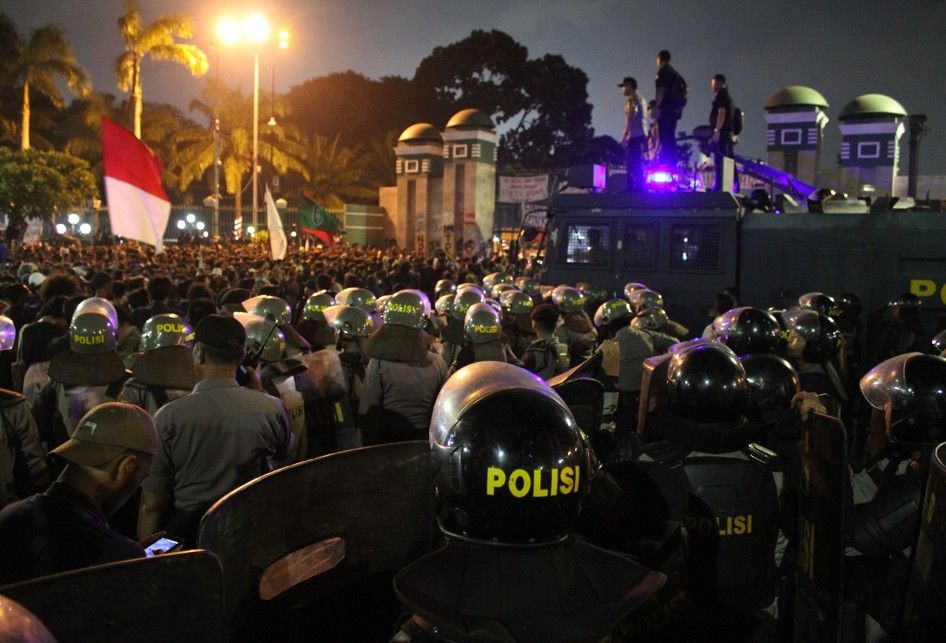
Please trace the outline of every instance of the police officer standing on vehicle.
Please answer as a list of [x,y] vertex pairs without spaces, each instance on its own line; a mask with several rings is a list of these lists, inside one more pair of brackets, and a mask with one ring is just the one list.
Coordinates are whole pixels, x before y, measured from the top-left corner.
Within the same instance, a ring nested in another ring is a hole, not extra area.
[[726,78],[723,74],[715,74],[711,80],[711,87],[714,94],[709,121],[710,126],[714,128],[710,143],[714,162],[715,176],[713,191],[717,192],[731,189],[731,186],[723,186],[723,172],[724,158],[733,158],[733,144],[734,105],[728,90]]
[[647,141],[648,122],[647,111],[647,101],[639,91],[637,81],[632,77],[625,77],[619,85],[626,99],[625,106],[625,127],[621,142],[625,149],[625,162],[627,182],[626,190],[630,192],[643,191],[645,187],[643,160]]
[[661,50],[657,56],[657,66],[658,70],[655,82],[655,88],[654,117],[657,121],[659,136],[659,162],[663,165],[675,168],[677,161],[676,138],[676,127],[687,101],[687,91],[686,84],[682,77],[670,64],[671,54],[666,50]]

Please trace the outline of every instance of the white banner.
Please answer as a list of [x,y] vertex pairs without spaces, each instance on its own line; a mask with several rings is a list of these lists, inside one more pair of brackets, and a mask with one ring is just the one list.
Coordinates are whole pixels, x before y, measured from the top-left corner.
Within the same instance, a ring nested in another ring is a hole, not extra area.
[[546,199],[549,195],[548,185],[549,181],[548,175],[537,175],[533,176],[500,176],[498,201],[505,203],[527,203]]
[[33,245],[39,243],[41,239],[42,229],[42,218],[31,218],[27,220],[27,226],[22,241],[22,245]]

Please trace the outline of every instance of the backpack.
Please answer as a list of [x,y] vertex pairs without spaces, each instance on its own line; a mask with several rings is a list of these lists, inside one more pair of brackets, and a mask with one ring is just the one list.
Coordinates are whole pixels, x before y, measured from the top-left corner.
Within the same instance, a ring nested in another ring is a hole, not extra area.
[[744,113],[740,108],[733,106],[732,132],[734,135],[738,135],[742,133],[744,122]]

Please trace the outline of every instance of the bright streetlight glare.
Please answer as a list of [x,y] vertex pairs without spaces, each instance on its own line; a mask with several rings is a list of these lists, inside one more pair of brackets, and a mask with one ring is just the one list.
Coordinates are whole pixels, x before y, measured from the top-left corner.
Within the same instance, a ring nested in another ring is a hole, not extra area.
[[294,230],[290,232],[290,236],[293,238],[297,237],[297,232]]
[[280,49],[284,49],[288,48],[289,42],[289,31],[286,29],[281,29],[278,33],[277,40],[278,38],[278,46]]
[[187,223],[192,224],[196,221],[196,215],[192,213],[188,213],[185,218],[187,222]]
[[256,231],[255,227],[251,225],[246,228],[246,233],[251,236],[254,235]]
[[180,230],[184,230],[186,226],[186,225],[185,221],[181,220],[177,220],[176,227]]
[[202,236],[205,238],[209,237],[209,231],[205,231],[207,230],[203,231]]
[[270,32],[270,25],[265,16],[259,13],[253,13],[244,18],[243,29],[244,36],[252,43],[258,44],[264,42],[269,38]]
[[57,233],[61,235],[66,233],[67,228],[65,224],[59,223],[60,224],[56,224],[55,229]]
[[67,216],[67,220],[70,225],[77,225],[80,220],[80,216],[76,213],[69,213]]
[[79,232],[83,235],[87,235],[91,233],[92,228],[90,224],[84,221],[79,227]]
[[218,21],[216,28],[216,34],[217,38],[222,44],[230,46],[237,44],[241,37],[241,27],[239,22],[235,19],[231,17],[224,17]]
[[202,231],[204,230],[206,226],[204,222],[200,221],[196,223],[196,226],[197,230]]

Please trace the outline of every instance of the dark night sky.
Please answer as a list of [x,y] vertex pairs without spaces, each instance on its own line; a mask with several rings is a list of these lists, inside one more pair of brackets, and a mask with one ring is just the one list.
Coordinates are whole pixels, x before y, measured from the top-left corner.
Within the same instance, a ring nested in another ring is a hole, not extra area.
[[[173,12],[189,13],[197,20],[197,43],[209,47],[215,18],[227,12],[237,14],[255,7],[292,31],[291,49],[277,53],[277,89],[282,91],[313,76],[351,69],[371,77],[390,75],[412,76],[420,60],[436,46],[458,41],[475,29],[501,29],[528,47],[532,57],[555,52],[588,74],[595,132],[620,137],[624,106],[616,84],[625,74],[637,77],[647,97],[652,97],[655,53],[663,47],[672,51],[674,65],[688,80],[691,98],[680,128],[689,129],[707,119],[711,94],[708,80],[716,71],[727,74],[735,101],[746,113],[746,129],[738,152],[755,156],[764,154],[763,104],[769,95],[788,84],[807,84],[822,92],[830,104],[826,158],[836,155],[839,145],[836,116],[846,102],[863,93],[880,92],[898,99],[910,113],[926,112],[935,131],[924,140],[921,164],[922,174],[946,174],[946,0],[825,0],[736,0],[725,2],[705,0],[522,0],[509,2],[498,0],[271,0],[220,2],[212,0],[139,0],[146,19]],[[112,68],[121,46],[115,22],[122,10],[124,0],[0,0],[0,8],[24,30],[52,21],[66,28],[79,59],[91,73],[95,89],[117,93]],[[145,99],[167,101],[183,107],[199,92],[201,82],[170,63],[146,64],[143,74]],[[226,80],[252,88],[252,59],[247,52],[224,51],[221,69]],[[263,86],[268,87],[271,53],[264,54],[262,65]]]

